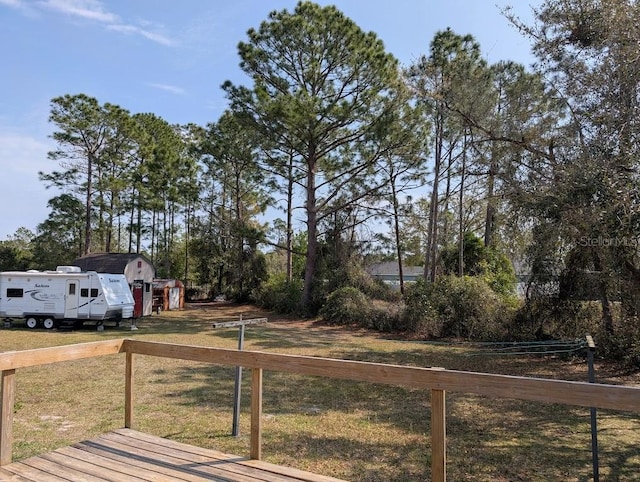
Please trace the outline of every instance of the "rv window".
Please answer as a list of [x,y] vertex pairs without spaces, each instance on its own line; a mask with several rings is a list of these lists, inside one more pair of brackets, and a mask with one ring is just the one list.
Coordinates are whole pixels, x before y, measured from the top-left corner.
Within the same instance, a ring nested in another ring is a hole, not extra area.
[[15,288],[8,288],[7,290],[7,294],[6,294],[8,298],[22,298],[23,296],[23,289]]
[[91,296],[92,298],[96,298],[98,295],[98,289],[96,288],[92,288],[91,291]]
[[75,295],[76,293],[76,284],[74,283],[70,284],[69,285],[69,295]]
[[84,298],[88,297],[88,289],[86,288],[82,288],[80,292],[80,296]]
[[150,291],[151,284],[149,283],[145,283],[145,290],[148,294]]

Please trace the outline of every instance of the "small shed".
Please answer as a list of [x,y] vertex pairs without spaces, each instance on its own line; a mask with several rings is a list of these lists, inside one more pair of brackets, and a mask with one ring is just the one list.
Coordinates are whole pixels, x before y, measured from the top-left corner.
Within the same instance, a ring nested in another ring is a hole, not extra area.
[[184,308],[185,287],[181,281],[174,279],[155,279],[153,282],[153,311],[157,312],[171,310],[178,310]]
[[134,317],[147,316],[152,315],[153,303],[153,297],[152,286],[155,275],[155,269],[152,263],[144,256],[140,254],[130,253],[92,253],[73,260],[73,265],[78,266],[84,271],[95,271],[101,273],[111,273],[124,274],[132,290],[135,302],[134,313]]

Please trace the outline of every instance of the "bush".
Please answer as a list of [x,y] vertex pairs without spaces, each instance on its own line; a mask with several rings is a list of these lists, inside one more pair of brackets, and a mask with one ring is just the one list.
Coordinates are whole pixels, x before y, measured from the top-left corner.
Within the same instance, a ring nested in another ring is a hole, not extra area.
[[283,314],[291,314],[300,312],[301,297],[303,285],[302,280],[295,280],[289,281],[283,276],[273,276],[265,283],[253,291],[254,302],[259,306]]
[[401,297],[399,292],[395,291],[381,280],[373,278],[359,263],[354,260],[350,260],[326,273],[328,284],[327,288],[332,292],[343,287],[355,287],[369,298],[390,301],[398,301]]
[[400,319],[403,308],[403,304],[396,302],[388,302],[380,300],[373,300],[367,320],[365,328],[371,329],[382,332],[389,332],[396,331],[400,325]]
[[[515,295],[517,282],[513,265],[505,254],[491,247],[486,247],[482,239],[470,232],[464,234],[464,274],[473,277],[480,277],[497,293],[504,296]],[[459,266],[459,248],[458,243],[444,247],[442,254],[443,269],[445,274],[457,274]]]
[[513,321],[509,327],[509,338],[516,340],[532,340],[555,339],[583,338],[586,334],[595,334],[599,328],[601,311],[599,303],[571,300],[562,300],[555,297],[537,297],[528,300],[516,313]]
[[617,325],[613,334],[607,333],[602,327],[594,336],[597,353],[602,356],[609,359],[617,360],[633,370],[640,370],[640,319],[636,316],[625,316]]
[[324,305],[320,310],[320,314],[325,321],[330,324],[366,326],[370,311],[371,301],[361,291],[354,287],[344,287],[336,290],[329,294]]
[[423,278],[418,278],[416,282],[407,286],[405,292],[405,305],[400,317],[400,323],[399,328],[425,337],[440,337],[442,333],[442,326],[437,317],[430,302],[431,284],[427,283]]
[[403,317],[406,329],[428,337],[458,337],[476,340],[499,339],[505,334],[505,327],[513,310],[514,306],[492,290],[487,283],[479,277],[458,277],[451,275],[440,277],[435,283],[417,282],[407,291],[406,306]]

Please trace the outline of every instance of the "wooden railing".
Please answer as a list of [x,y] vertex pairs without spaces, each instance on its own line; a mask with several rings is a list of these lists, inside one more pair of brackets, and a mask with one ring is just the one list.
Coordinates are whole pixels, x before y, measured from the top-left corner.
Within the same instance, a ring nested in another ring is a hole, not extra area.
[[18,369],[57,362],[122,353],[126,353],[124,427],[134,428],[134,372],[136,354],[234,366],[242,366],[251,369],[251,431],[250,458],[261,459],[261,434],[263,370],[275,371],[427,389],[431,389],[431,441],[432,481],[446,481],[446,410],[445,395],[447,391],[472,393],[491,397],[519,399],[634,412],[640,412],[640,387],[631,387],[446,370],[439,368],[424,368],[314,357],[246,351],[121,339],[15,352],[0,353],[1,390],[0,435],[0,466],[11,463],[13,411],[15,400],[15,374]]

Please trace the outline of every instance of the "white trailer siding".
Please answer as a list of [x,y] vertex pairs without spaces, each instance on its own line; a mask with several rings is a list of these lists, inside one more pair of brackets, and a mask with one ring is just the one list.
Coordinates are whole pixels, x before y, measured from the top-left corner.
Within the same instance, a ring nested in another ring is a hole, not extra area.
[[48,272],[0,272],[0,317],[7,319],[20,318],[30,319],[34,321],[53,320],[57,322],[90,320],[95,321],[127,319],[133,317],[134,300],[125,277],[121,274],[101,274],[90,272],[46,271]]
[[111,318],[119,316],[123,318],[132,318],[134,310],[134,299],[125,276],[118,274],[108,274],[98,273],[96,278],[100,280],[103,289],[106,306],[105,312],[107,317]]

